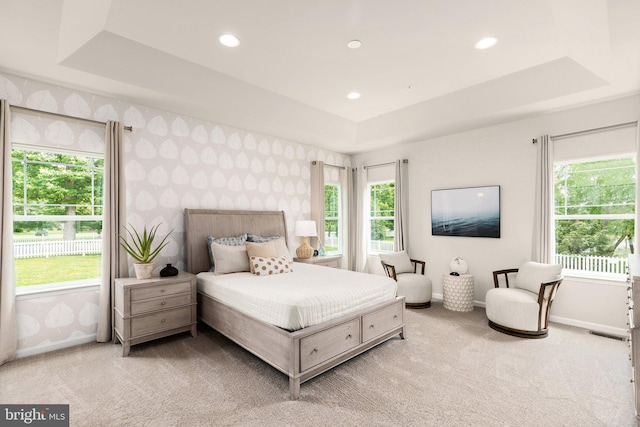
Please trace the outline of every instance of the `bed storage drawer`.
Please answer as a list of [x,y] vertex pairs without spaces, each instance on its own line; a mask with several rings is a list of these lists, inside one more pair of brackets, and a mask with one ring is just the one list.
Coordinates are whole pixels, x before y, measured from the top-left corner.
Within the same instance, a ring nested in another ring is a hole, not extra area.
[[360,319],[353,320],[336,326],[301,339],[300,344],[300,360],[301,370],[303,371],[357,346],[360,344]]
[[392,305],[366,315],[362,319],[362,332],[363,342],[365,342],[395,328],[403,323],[403,302],[400,301]]

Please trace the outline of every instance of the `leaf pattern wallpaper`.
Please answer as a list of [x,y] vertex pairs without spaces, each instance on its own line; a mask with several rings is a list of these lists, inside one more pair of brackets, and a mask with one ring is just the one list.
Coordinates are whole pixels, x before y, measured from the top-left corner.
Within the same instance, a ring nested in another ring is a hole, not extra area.
[[[156,275],[166,263],[171,263],[181,270],[185,268],[183,209],[188,208],[285,210],[289,235],[289,246],[292,252],[299,243],[293,235],[295,220],[310,219],[310,161],[317,160],[340,166],[350,166],[350,156],[295,142],[155,109],[68,88],[61,87],[9,74],[0,73],[0,97],[8,100],[10,104],[102,121],[117,120],[134,128],[132,132],[125,131],[125,171],[127,191],[127,219],[134,227],[162,223],[158,233],[165,233],[173,229],[168,245],[156,260]],[[18,297],[19,356],[94,340],[97,315],[97,289]],[[29,113],[13,110],[12,115],[12,140],[17,143],[102,153],[104,149],[104,128],[79,121],[62,119],[51,115]]]

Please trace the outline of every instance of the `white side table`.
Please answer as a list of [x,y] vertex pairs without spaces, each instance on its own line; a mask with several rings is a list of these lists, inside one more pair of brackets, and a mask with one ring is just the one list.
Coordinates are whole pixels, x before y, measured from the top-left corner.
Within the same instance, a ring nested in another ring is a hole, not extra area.
[[447,274],[443,274],[443,296],[444,308],[453,311],[466,312],[473,311],[474,281],[473,275],[469,274],[462,274],[458,276],[454,276]]

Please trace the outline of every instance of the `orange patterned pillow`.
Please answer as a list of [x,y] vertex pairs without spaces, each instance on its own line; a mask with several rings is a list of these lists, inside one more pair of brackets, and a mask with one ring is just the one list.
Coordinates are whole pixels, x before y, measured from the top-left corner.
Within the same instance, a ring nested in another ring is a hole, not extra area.
[[255,275],[262,276],[292,272],[292,262],[285,256],[279,257],[268,257],[252,256],[250,259],[250,263],[253,269]]

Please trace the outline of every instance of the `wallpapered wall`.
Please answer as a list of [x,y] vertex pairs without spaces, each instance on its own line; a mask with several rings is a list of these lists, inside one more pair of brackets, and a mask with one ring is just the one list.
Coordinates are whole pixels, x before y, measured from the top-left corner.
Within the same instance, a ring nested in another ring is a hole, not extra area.
[[[168,245],[156,260],[156,274],[167,262],[184,269],[184,208],[284,210],[289,234],[289,245],[292,250],[299,244],[292,231],[296,220],[310,218],[310,160],[321,160],[339,166],[350,165],[350,156],[294,142],[192,118],[7,74],[0,74],[0,98],[8,99],[10,104],[100,120],[117,120],[134,128],[132,132],[125,132],[125,168],[127,191],[127,221],[137,227],[162,223],[159,234],[173,229]],[[18,298],[18,349],[22,355],[91,340],[96,330],[97,308],[97,290]],[[17,142],[86,150],[90,152],[101,151],[104,130],[98,127],[43,115],[31,115],[16,111],[12,120],[13,139]]]

